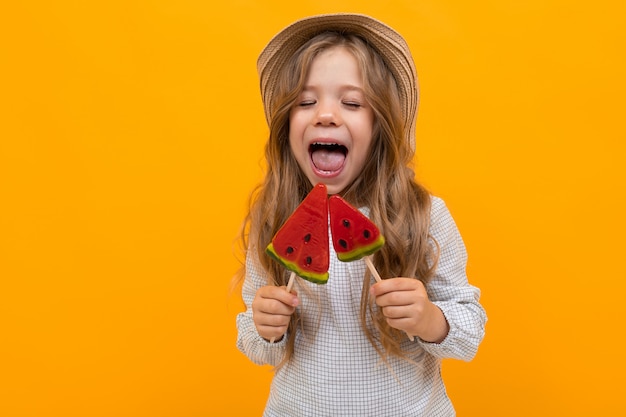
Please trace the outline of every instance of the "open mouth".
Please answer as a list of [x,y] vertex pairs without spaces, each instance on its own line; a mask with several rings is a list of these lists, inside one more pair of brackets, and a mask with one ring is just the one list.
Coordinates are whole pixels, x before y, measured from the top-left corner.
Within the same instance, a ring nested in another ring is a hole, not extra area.
[[343,167],[348,151],[345,146],[335,143],[321,143],[317,142],[310,145],[309,151],[313,165],[319,171],[326,173],[333,173],[339,171]]

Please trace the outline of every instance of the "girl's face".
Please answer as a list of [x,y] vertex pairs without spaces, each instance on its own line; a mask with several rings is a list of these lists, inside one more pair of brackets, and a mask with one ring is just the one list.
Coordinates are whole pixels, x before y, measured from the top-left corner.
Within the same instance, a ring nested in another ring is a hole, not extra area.
[[361,172],[370,151],[374,121],[373,110],[366,101],[364,93],[361,72],[354,56],[344,47],[334,47],[320,53],[313,61],[303,89],[290,113],[289,141],[291,149],[300,167],[313,185],[321,182],[326,185],[330,194],[340,193],[354,181]]

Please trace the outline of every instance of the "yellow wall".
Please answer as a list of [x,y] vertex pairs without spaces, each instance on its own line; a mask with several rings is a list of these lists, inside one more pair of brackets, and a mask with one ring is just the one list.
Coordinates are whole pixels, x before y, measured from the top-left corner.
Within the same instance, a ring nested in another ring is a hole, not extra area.
[[0,13],[0,416],[189,417],[216,415],[260,415],[270,382],[269,368],[254,366],[235,349],[235,317],[241,306],[228,292],[229,279],[238,265],[232,248],[250,189],[260,179],[265,128],[254,63],[259,50],[275,32],[296,18],[316,12],[355,11],[374,15],[402,31],[414,51],[423,91],[418,126],[418,176],[448,203],[469,247],[471,281],[482,288],[489,319],[486,338],[474,362],[445,361],[444,371],[451,397],[461,416],[579,416],[624,414],[624,352],[622,338],[626,284],[624,198],[626,122],[626,6],[622,0],[585,2],[547,0],[499,1],[432,0],[263,2],[244,1],[7,1]]

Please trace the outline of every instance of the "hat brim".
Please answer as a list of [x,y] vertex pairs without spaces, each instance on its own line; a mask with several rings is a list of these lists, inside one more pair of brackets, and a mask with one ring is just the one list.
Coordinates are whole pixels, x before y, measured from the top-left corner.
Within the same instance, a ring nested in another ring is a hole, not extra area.
[[419,92],[414,62],[407,43],[401,35],[389,26],[371,17],[360,14],[338,13],[312,16],[297,21],[286,27],[273,37],[261,52],[257,61],[257,68],[260,79],[262,97],[267,123],[271,123],[272,102],[273,94],[280,72],[292,55],[311,38],[322,32],[331,31],[354,34],[364,39],[382,58],[391,72],[398,86],[406,138],[414,150],[415,144],[414,140],[416,117],[419,98]]

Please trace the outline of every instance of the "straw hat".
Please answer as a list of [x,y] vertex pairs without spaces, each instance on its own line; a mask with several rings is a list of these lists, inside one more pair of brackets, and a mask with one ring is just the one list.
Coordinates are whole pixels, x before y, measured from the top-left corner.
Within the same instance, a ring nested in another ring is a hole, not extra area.
[[279,74],[290,57],[307,41],[318,34],[327,31],[334,31],[354,34],[366,40],[369,45],[373,47],[382,58],[392,73],[398,86],[406,138],[414,150],[415,146],[415,127],[419,94],[415,65],[407,43],[401,35],[389,26],[371,17],[360,14],[337,13],[312,16],[297,21],[286,27],[272,38],[262,51],[257,61],[257,65],[266,120],[270,125],[272,112],[274,90]]

